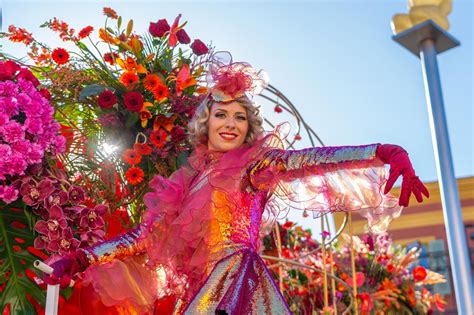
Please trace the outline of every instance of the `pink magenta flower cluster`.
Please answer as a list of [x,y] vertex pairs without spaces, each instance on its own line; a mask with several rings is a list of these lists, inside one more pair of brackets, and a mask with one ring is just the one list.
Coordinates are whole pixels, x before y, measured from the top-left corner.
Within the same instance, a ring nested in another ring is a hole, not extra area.
[[63,171],[56,171],[56,175],[43,176],[38,179],[28,176],[21,179],[20,192],[23,202],[32,208],[33,213],[40,217],[34,228],[39,233],[34,242],[35,249],[44,249],[51,253],[62,256],[76,250],[80,247],[88,247],[103,239],[105,234],[104,229],[105,221],[103,217],[107,212],[108,206],[100,204],[96,205],[86,198],[86,193],[81,187],[71,184]]
[[46,152],[53,155],[64,152],[66,139],[58,134],[61,125],[53,119],[54,108],[48,102],[49,92],[45,89],[39,89],[40,82],[36,78],[28,69],[22,68],[13,61],[0,62],[0,197],[0,201],[10,203],[18,199],[19,191],[14,182],[29,174],[31,169],[36,167],[42,163]]

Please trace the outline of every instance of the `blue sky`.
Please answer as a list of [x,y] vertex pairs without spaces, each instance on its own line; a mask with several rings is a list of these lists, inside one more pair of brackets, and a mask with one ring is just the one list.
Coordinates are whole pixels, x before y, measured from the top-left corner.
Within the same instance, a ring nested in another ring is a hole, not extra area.
[[[420,63],[418,59],[391,39],[390,21],[393,14],[406,12],[406,1],[402,0],[275,1],[82,1],[42,1],[2,0],[3,31],[11,24],[29,29],[40,40],[50,43],[56,35],[37,26],[55,16],[78,29],[90,24],[97,27],[103,24],[102,7],[110,6],[126,19],[133,17],[138,34],[146,31],[150,21],[167,18],[170,23],[179,12],[188,23],[185,28],[192,39],[197,38],[214,45],[216,50],[229,50],[235,59],[249,62],[256,67],[266,69],[273,85],[282,91],[298,108],[307,121],[327,145],[362,144],[379,142],[399,144],[409,152],[418,175],[425,181],[434,181],[437,177],[427,113]],[[461,46],[441,54],[438,58],[456,177],[474,176],[473,77],[473,1],[454,1],[454,8],[449,18],[451,25],[450,33],[461,42]],[[20,56],[26,54],[21,45],[3,42],[3,51]],[[274,120],[281,118],[274,115],[272,107],[264,107],[264,114]],[[308,142],[302,141],[301,146],[309,146]],[[56,41],[57,46],[64,46],[62,42]]]

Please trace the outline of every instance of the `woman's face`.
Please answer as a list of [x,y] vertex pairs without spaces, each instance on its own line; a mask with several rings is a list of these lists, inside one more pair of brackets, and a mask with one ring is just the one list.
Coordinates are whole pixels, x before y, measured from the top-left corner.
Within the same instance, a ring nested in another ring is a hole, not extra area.
[[239,102],[232,102],[227,104],[215,103],[210,107],[210,114],[208,122],[208,149],[210,150],[224,152],[240,147],[244,143],[249,127],[246,109]]

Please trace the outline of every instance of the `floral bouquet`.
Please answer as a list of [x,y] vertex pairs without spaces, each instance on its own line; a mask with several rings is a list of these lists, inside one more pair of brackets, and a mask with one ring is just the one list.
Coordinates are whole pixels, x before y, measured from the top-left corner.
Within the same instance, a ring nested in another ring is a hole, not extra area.
[[[402,247],[394,245],[387,233],[376,236],[367,234],[361,239],[355,235],[352,239],[355,253],[357,303],[360,314],[431,314],[434,310],[444,311],[445,302],[439,294],[433,294],[427,289],[431,285],[445,281],[443,276],[416,264],[420,251],[415,248],[409,251]],[[283,272],[283,293],[293,311],[299,314],[313,314],[316,309],[322,314],[334,314],[344,311],[351,303],[352,288],[354,283],[351,267],[351,254],[350,235],[341,234],[342,241],[324,251],[318,243],[311,238],[311,234],[292,222],[287,222],[281,227],[282,258],[298,263],[299,265],[286,263]],[[265,244],[267,252],[272,251],[273,243],[268,237]],[[276,280],[280,278],[277,268],[271,268]],[[322,238],[327,238],[329,233],[323,232]],[[327,282],[327,292],[324,292],[324,282]]]
[[153,174],[168,176],[185,161],[191,146],[187,139],[187,124],[206,92],[206,88],[199,85],[205,74],[205,65],[210,55],[210,49],[199,39],[192,40],[184,29],[185,23],[180,24],[180,14],[170,26],[166,19],[151,22],[147,34],[141,35],[133,33],[133,19],[124,25],[122,18],[111,8],[104,8],[105,22],[96,34],[93,26],[86,26],[78,32],[66,23],[55,18],[41,25],[56,33],[63,41],[75,46],[71,51],[61,47],[52,48],[38,41],[26,29],[10,26],[3,36],[14,42],[22,42],[30,48],[28,55],[36,65],[35,70],[52,94],[52,100],[57,110],[56,118],[60,121],[67,140],[67,151],[62,161],[67,170],[77,175],[78,182],[95,201],[108,201],[112,208],[128,209],[138,219],[143,209],[142,196]]

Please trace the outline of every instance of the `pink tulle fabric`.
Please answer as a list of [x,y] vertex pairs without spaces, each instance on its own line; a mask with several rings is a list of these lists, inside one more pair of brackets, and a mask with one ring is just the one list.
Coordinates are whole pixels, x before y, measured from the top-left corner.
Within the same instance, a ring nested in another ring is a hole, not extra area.
[[[209,151],[205,146],[198,146],[189,159],[189,165],[178,170],[169,178],[156,176],[150,184],[152,191],[145,195],[144,201],[148,208],[144,218],[142,240],[146,249],[144,254],[124,261],[110,263],[105,266],[93,266],[87,273],[87,278],[104,298],[107,305],[125,303],[134,305],[138,309],[145,310],[152,305],[155,299],[167,295],[175,295],[189,303],[220,260],[242,249],[249,249],[259,253],[262,238],[270,229],[276,218],[283,218],[290,209],[314,211],[315,216],[332,211],[357,211],[366,217],[372,230],[376,232],[383,231],[391,219],[400,215],[401,210],[396,199],[382,194],[385,181],[385,166],[375,158],[355,163],[334,163],[305,166],[305,157],[298,169],[284,171],[271,167],[257,174],[251,172],[252,167],[273,150],[274,155],[283,154],[281,136],[276,131],[251,146],[247,145],[225,153]],[[129,283],[130,278],[121,275],[132,275],[133,283]]]

